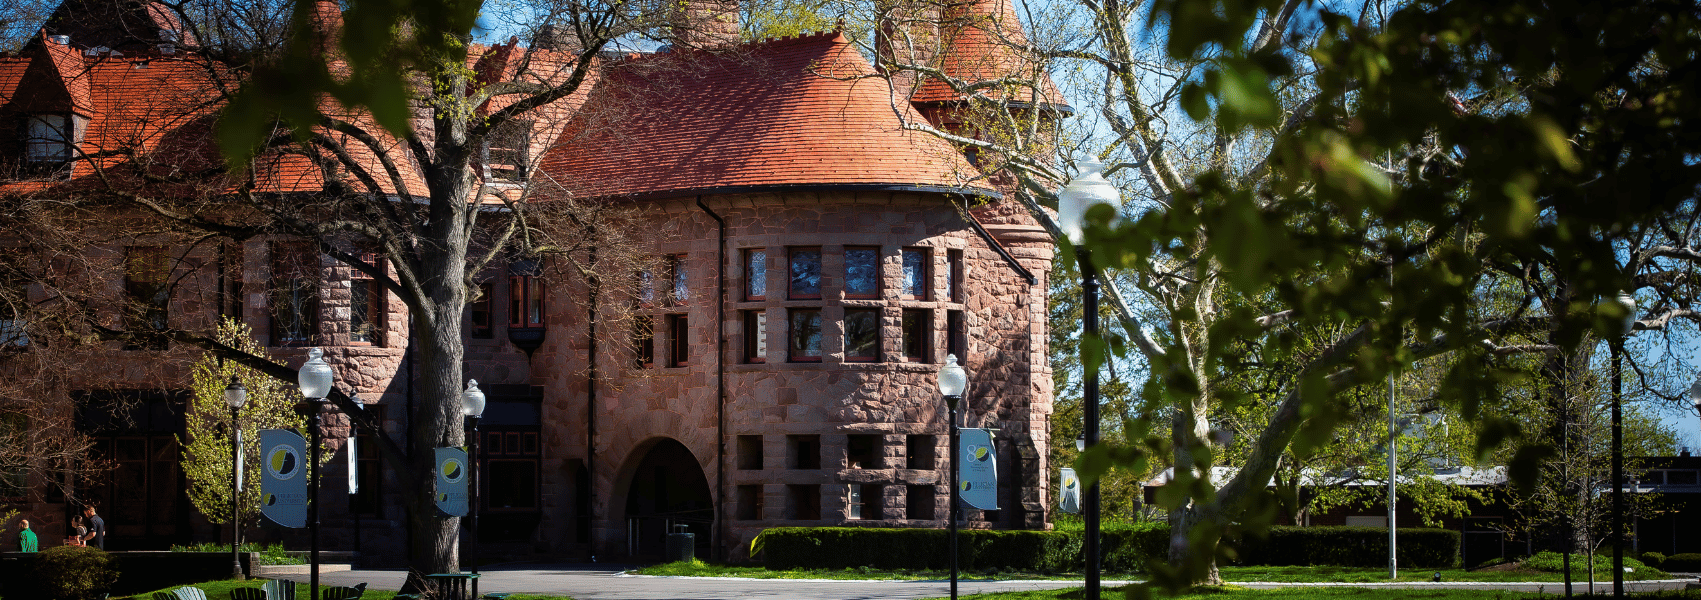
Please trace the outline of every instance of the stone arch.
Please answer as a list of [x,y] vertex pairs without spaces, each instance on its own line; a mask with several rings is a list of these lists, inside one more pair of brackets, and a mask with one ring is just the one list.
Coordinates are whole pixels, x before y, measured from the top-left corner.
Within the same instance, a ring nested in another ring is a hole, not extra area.
[[684,526],[684,530],[695,535],[698,556],[707,557],[715,514],[714,495],[700,461],[684,443],[669,437],[655,437],[636,445],[628,456],[615,482],[613,505],[624,528],[625,551],[634,556],[659,556],[663,553],[667,534],[677,532],[676,526]]

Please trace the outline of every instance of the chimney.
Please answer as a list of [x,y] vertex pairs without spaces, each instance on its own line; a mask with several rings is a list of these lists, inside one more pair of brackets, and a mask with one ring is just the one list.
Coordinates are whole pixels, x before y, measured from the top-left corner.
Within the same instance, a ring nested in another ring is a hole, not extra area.
[[679,12],[674,16],[673,45],[696,48],[733,45],[740,42],[741,34],[738,0],[680,0],[677,5]]
[[[880,7],[884,17],[876,28],[875,49],[877,67],[884,73],[889,65],[932,67],[937,66],[941,40],[939,24],[940,10],[934,3],[912,0],[884,1]],[[913,71],[900,71],[891,73],[894,89],[906,100],[913,96],[922,83],[920,76]]]
[[1687,447],[1682,447],[1680,455],[1682,457],[1691,457],[1691,450]]
[[341,35],[344,24],[340,5],[333,0],[315,0],[309,10],[309,27],[313,42],[312,50],[320,55],[338,55]]

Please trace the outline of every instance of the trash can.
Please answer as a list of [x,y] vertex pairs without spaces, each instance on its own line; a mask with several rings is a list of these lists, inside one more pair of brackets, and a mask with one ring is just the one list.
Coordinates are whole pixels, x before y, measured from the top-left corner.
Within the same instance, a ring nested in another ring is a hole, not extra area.
[[687,532],[687,525],[677,524],[673,526],[676,531],[668,534],[665,546],[664,560],[668,562],[692,561],[694,557],[694,534]]

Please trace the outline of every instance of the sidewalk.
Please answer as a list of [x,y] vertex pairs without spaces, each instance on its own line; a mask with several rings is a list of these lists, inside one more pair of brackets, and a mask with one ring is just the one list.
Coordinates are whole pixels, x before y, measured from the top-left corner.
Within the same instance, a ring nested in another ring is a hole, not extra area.
[[[572,564],[515,563],[489,566],[480,574],[480,592],[517,592],[569,596],[578,600],[854,600],[939,598],[949,594],[949,581],[939,580],[901,581],[877,580],[811,580],[642,576],[625,574],[636,565],[598,563]],[[1344,587],[1438,589],[1499,589],[1527,593],[1563,594],[1563,583],[1442,582],[1360,583],[1295,583],[1233,582],[1244,587],[1263,589],[1281,587]],[[405,579],[405,569],[321,572],[321,585],[354,585],[362,582],[375,589],[398,590]],[[1082,586],[1079,580],[990,581],[959,579],[960,594],[1041,590]],[[1626,582],[1627,591],[1679,590],[1697,582],[1695,578]],[[310,578],[304,573],[285,576],[302,583]],[[1573,584],[1575,593],[1584,593],[1588,584]],[[1106,586],[1123,585],[1132,581],[1105,581]],[[1604,588],[1610,591],[1610,580]]]

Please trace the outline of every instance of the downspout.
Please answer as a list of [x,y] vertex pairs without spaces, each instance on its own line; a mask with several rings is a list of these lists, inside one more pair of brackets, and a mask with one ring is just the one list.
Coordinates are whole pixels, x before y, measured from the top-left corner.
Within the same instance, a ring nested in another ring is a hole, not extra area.
[[1040,283],[1035,275],[1020,264],[978,221],[968,210],[960,208],[959,212],[975,231],[1015,272],[1026,280],[1029,286],[1035,286]]
[[[406,356],[405,361],[406,372],[405,385],[406,414],[407,418],[403,429],[406,434],[404,447],[409,460],[409,465],[416,454],[414,446],[414,436],[411,422],[415,413],[416,405],[415,398],[416,392],[415,383],[416,341],[414,321],[411,314],[407,318],[408,344],[405,351]],[[411,526],[403,527],[405,534],[404,543],[408,551],[408,558],[411,565],[413,558],[413,530]]]
[[[597,318],[598,286],[594,284],[588,286],[588,335],[587,408],[586,421],[587,431],[585,469],[586,470],[585,483],[586,489],[583,497],[587,499],[587,506],[582,508],[586,515],[586,527],[590,529],[585,536],[589,541],[591,561],[595,562],[596,540],[594,536],[595,510],[594,477],[595,439],[597,434],[595,402],[597,395],[597,381],[598,375],[596,326]],[[597,261],[594,247],[590,252],[589,262],[594,265]],[[578,522],[576,514],[573,521]]]
[[711,544],[713,551],[721,561],[727,560],[729,554],[724,547],[726,520],[724,516],[727,501],[725,472],[726,450],[725,446],[726,400],[725,374],[726,338],[724,330],[726,317],[724,308],[726,295],[724,285],[726,266],[725,260],[726,226],[724,219],[709,208],[698,194],[695,204],[717,222],[716,285],[717,292],[715,325],[716,329],[717,413],[717,440],[716,449],[717,491],[720,501],[715,512],[715,526],[712,533]]

